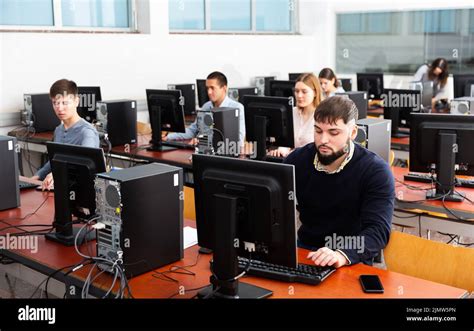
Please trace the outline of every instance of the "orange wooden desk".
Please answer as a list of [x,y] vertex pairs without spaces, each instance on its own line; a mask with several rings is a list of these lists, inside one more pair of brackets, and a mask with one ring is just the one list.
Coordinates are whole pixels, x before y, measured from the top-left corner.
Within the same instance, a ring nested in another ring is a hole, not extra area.
[[[420,232],[425,230],[428,237],[430,236],[430,230],[470,237],[474,237],[474,204],[467,200],[460,202],[453,202],[434,200],[426,201],[426,191],[409,189],[405,184],[421,188],[429,188],[431,184],[410,181],[404,182],[403,176],[409,172],[408,168],[392,167],[392,171],[396,180],[395,187],[396,197],[393,223],[404,226],[419,228]],[[474,201],[474,189],[457,187],[457,191],[466,195],[469,200]],[[412,218],[406,218],[412,215]]]
[[[431,282],[400,274],[359,264],[339,269],[319,286],[314,286],[296,283],[288,283],[253,277],[243,277],[243,281],[270,289],[274,292],[273,298],[460,298],[468,295],[465,290]],[[176,297],[188,298],[194,296],[197,292],[189,290],[208,284],[210,274],[209,265],[210,255],[198,255],[198,246],[193,246],[185,251],[184,259],[171,265],[181,266],[196,265],[187,269],[196,274],[192,276],[173,273],[167,275],[178,281],[177,283],[158,279],[152,276],[153,272],[149,272],[133,278],[129,282],[134,298],[161,298]],[[26,250],[4,250],[5,255],[35,270],[47,275],[58,269],[77,263],[83,259],[75,252],[74,247],[66,247],[56,243],[45,240],[43,236],[38,237],[38,249],[36,253]],[[33,212],[45,201],[44,205],[34,214],[24,220],[12,219],[4,221],[12,225],[43,224],[50,226],[52,221],[54,210],[54,200],[51,193],[46,193],[30,190],[21,194],[22,207],[0,212],[0,219],[4,220],[8,218],[19,217],[24,217]],[[359,284],[358,277],[362,274],[378,274],[385,288],[385,293],[378,295],[364,294]],[[88,267],[85,267],[67,276],[67,282],[81,287],[87,275]],[[108,275],[102,275],[94,284],[95,288],[103,289],[91,293],[99,296],[110,287],[112,277]],[[95,243],[91,242],[87,247],[82,247],[80,251],[87,253],[89,249],[91,254],[95,256]],[[307,251],[299,250],[300,263],[306,262]],[[60,272],[53,277],[61,281],[65,281],[64,272]],[[18,232],[17,228],[0,231],[1,234]],[[170,266],[165,266],[155,271],[161,272],[169,270]],[[193,222],[186,220],[184,224],[193,226]],[[1,229],[6,227],[6,223],[0,222]],[[39,228],[31,228],[28,230],[39,230]]]

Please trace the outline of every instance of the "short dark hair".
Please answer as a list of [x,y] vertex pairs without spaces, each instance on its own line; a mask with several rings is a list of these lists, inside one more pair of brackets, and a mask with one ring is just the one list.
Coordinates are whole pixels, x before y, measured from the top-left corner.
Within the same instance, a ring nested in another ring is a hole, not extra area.
[[335,124],[339,119],[343,120],[345,124],[353,120],[357,121],[358,117],[358,110],[354,102],[350,99],[344,96],[332,96],[322,101],[316,109],[314,113],[314,118],[315,122]]
[[64,94],[68,95],[73,94],[71,95],[77,96],[78,94],[78,88],[75,82],[71,80],[63,79],[59,79],[61,80],[56,81],[51,87],[49,92],[50,98],[54,98],[58,95],[64,95]]
[[226,76],[222,73],[218,71],[217,71],[210,73],[207,77],[207,79],[216,79],[220,87],[227,86],[228,82]]

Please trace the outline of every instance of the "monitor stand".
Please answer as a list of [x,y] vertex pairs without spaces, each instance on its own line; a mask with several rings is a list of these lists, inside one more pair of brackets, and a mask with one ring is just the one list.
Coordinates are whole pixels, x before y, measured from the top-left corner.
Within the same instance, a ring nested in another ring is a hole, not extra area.
[[152,138],[150,141],[151,147],[147,148],[147,151],[157,151],[161,152],[179,149],[177,147],[165,146],[166,142],[162,142],[161,112],[161,108],[156,111],[152,112],[150,116],[150,122],[152,129]]
[[457,137],[456,133],[446,132],[440,132],[438,135],[438,161],[436,165],[436,190],[428,191],[426,195],[427,199],[456,202],[462,202],[465,197],[461,193],[455,192],[455,162],[456,154],[455,149]]
[[225,194],[214,194],[215,217],[221,222],[216,222],[214,232],[214,250],[213,261],[211,265],[212,276],[210,278],[211,285],[198,293],[197,297],[202,299],[215,298],[235,299],[244,298],[265,298],[271,296],[273,292],[263,288],[249,284],[239,282],[239,271],[237,259],[237,250],[235,246],[235,241],[237,237],[237,197]]

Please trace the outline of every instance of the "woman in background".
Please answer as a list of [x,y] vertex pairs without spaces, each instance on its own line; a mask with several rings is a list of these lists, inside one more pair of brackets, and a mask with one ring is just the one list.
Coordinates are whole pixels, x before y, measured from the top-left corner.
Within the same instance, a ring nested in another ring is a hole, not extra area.
[[[293,118],[294,140],[295,148],[301,147],[309,143],[314,143],[314,111],[322,100],[322,93],[320,83],[317,77],[311,73],[307,73],[298,77],[296,81],[294,92],[296,107],[293,108]],[[292,150],[291,148],[284,147],[280,147],[277,149],[269,152],[269,155],[282,157],[286,157]]]
[[345,92],[341,85],[340,84],[333,70],[329,68],[325,68],[320,71],[319,75],[319,79],[321,84],[322,91],[324,92],[325,97],[329,97],[334,96],[336,92],[337,93]]
[[430,81],[433,82],[433,97],[432,101],[433,105],[437,100],[448,98],[446,86],[449,73],[447,60],[443,58],[437,58],[429,65],[425,64],[420,67],[415,74],[413,80],[419,82],[426,82]]

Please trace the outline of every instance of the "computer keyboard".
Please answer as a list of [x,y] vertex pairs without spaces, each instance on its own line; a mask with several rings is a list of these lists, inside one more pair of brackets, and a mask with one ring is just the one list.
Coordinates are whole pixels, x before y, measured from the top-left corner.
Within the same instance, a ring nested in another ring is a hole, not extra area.
[[189,149],[194,150],[196,146],[191,144],[186,143],[181,141],[163,141],[162,144],[164,146],[174,147],[182,149]]
[[[246,274],[288,282],[297,282],[316,285],[323,281],[336,270],[334,267],[321,267],[313,265],[299,264],[296,269],[255,260],[251,260],[250,267]],[[247,270],[249,263],[247,258],[238,257],[238,265],[240,271]]]
[[19,183],[19,189],[21,190],[26,189],[35,188],[39,185],[23,181],[20,180]]
[[[435,182],[436,181],[436,177],[435,175],[433,180],[431,174],[419,173],[410,173],[404,176],[404,181],[414,181],[418,182],[427,183]],[[473,179],[456,178],[456,186],[459,186],[467,188],[474,188],[474,179]]]

